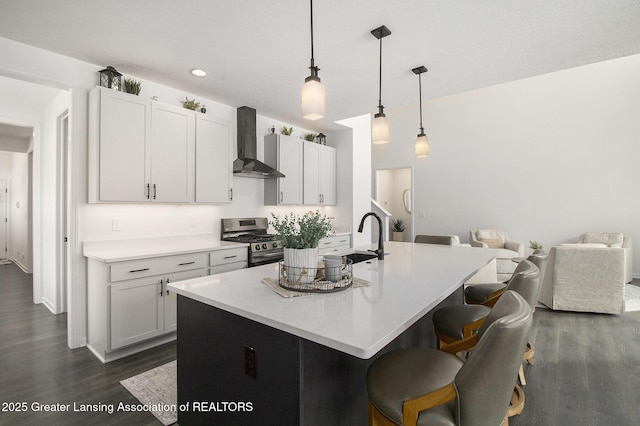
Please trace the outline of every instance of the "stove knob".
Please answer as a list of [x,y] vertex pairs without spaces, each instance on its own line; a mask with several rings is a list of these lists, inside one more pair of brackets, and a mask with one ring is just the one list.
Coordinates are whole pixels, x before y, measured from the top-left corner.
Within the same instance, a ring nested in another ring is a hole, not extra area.
[[262,244],[262,248],[266,250],[267,249],[267,245],[268,244],[264,243]]
[[256,244],[255,246],[255,250],[260,250],[260,244]]
[[278,243],[277,242],[273,242],[272,245],[273,248],[277,248],[278,247]]

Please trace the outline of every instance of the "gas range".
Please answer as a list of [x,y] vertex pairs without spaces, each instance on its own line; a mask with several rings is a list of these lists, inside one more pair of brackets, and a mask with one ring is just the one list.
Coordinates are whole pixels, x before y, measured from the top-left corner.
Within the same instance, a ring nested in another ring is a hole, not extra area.
[[221,230],[221,240],[244,243],[249,243],[249,256],[248,267],[277,262],[283,259],[283,247],[280,241],[276,240],[274,234],[267,234],[268,222],[267,218],[230,218],[226,219],[222,219]]

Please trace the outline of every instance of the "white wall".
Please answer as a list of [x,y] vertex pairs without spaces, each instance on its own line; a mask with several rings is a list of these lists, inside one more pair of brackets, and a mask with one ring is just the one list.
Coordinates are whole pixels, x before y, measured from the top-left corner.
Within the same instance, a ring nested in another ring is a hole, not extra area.
[[12,167],[12,154],[7,152],[0,152],[0,179],[7,180],[11,179]]
[[[507,230],[514,241],[538,240],[547,248],[559,243],[575,241],[580,233],[588,231],[618,231],[632,236],[636,244],[640,239],[640,199],[638,195],[640,144],[640,55],[636,55],[526,79],[425,102],[423,106],[425,129],[430,139],[431,153],[429,158],[414,158],[413,143],[418,126],[417,106],[389,111],[391,126],[391,144],[373,147],[372,168],[397,167],[409,162],[414,165],[414,201],[415,233],[453,233],[468,241],[469,229],[496,228]],[[634,269],[637,276],[640,269],[640,250],[634,250]]]
[[338,205],[340,206],[337,210],[345,220],[351,220],[352,240],[352,247],[370,246],[372,236],[370,227],[365,226],[362,233],[357,232],[362,216],[372,210],[371,201],[371,194],[372,180],[370,167],[371,151],[371,117],[369,113],[359,116],[342,120],[337,123],[352,129],[331,135],[337,142],[337,161],[338,173],[337,177],[338,193]]
[[27,272],[31,272],[32,266],[32,257],[30,235],[30,186],[29,162],[28,154],[18,153],[12,153],[12,160],[11,189],[11,216],[10,241],[9,245],[10,249],[10,258],[19,265]]

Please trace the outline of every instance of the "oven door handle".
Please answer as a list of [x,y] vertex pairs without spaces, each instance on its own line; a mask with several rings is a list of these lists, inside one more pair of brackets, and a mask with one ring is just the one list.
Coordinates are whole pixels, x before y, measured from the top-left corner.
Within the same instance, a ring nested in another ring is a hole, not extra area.
[[264,258],[281,257],[283,256],[283,252],[278,252],[276,253],[267,253],[255,254],[254,253],[253,258]]

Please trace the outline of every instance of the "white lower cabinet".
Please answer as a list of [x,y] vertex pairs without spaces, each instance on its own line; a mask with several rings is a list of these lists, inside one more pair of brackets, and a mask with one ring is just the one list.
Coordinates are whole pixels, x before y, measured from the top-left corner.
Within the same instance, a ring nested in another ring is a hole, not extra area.
[[166,256],[152,257],[120,262],[107,263],[88,258],[88,347],[102,362],[108,362],[175,339],[175,332],[177,328],[177,295],[167,288],[170,283],[243,268],[247,268],[248,250],[246,246],[239,247],[227,247],[216,250]]
[[110,285],[110,299],[111,303],[110,316],[110,349],[113,350],[172,332],[177,330],[177,295],[166,288],[169,283],[209,275],[208,267],[198,269],[145,278],[124,281]]
[[344,234],[342,235],[335,235],[321,239],[318,244],[319,250],[319,254],[328,254],[350,248],[351,246],[351,234]]
[[170,274],[160,277],[154,277],[132,280],[110,285],[111,309],[111,337],[110,346],[112,350],[136,343],[177,330],[177,295],[166,288],[169,283],[208,275],[208,268]]
[[142,278],[110,285],[110,300],[111,304],[110,315],[110,349],[112,350],[143,341],[163,334],[163,302],[160,296],[162,289],[161,281],[158,277]]

